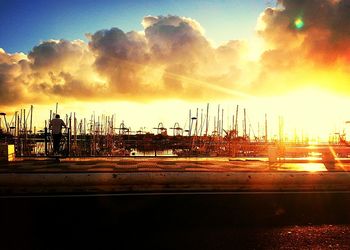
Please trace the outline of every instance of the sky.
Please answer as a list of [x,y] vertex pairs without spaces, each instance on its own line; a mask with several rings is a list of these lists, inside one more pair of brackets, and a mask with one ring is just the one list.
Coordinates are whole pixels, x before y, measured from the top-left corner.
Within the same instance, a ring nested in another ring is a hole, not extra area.
[[[112,27],[117,27],[125,31],[142,30],[141,20],[146,15],[175,15],[191,17],[199,22],[205,28],[207,37],[217,44],[233,39],[242,38],[248,38],[253,36],[257,17],[263,9],[269,5],[268,1],[255,0],[243,1],[235,0],[213,1],[208,0],[198,1],[178,1],[172,0],[158,1],[152,0],[142,1],[121,1],[111,0],[107,1],[77,0],[48,1],[42,0],[31,1],[19,0],[0,0],[2,11],[0,18],[0,43],[2,48],[9,53],[21,52],[28,53],[38,42],[53,39],[66,39],[70,40],[79,39],[86,40],[85,34],[94,32],[101,29],[108,29]],[[219,26],[229,27],[229,29],[218,29]]]
[[331,133],[348,130],[345,121],[350,120],[349,106],[350,84],[350,27],[350,0],[294,0],[204,1],[40,1],[0,0],[2,11],[0,19],[0,111],[12,116],[15,111],[34,105],[35,124],[41,128],[51,109],[59,102],[59,112],[63,115],[76,112],[79,119],[93,114],[115,114],[121,124],[122,120],[136,130],[142,126],[151,131],[160,121],[170,128],[176,121],[186,128],[189,109],[194,113],[196,109],[205,110],[207,102],[211,104],[211,122],[213,127],[218,104],[225,109],[225,127],[229,129],[231,117],[239,104],[241,113],[246,108],[251,122],[256,132],[264,122],[265,113],[269,115],[270,135],[277,134],[279,116],[285,120],[285,130],[289,137],[296,131],[318,137],[328,138]]

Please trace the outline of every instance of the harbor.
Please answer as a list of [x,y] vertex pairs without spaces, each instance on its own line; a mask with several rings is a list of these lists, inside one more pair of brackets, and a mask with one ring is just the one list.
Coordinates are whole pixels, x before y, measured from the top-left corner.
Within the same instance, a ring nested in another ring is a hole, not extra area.
[[[180,127],[178,122],[168,129],[161,122],[150,131],[134,131],[123,122],[118,126],[114,116],[91,117],[89,122],[85,119],[78,120],[74,112],[65,116],[65,124],[58,154],[53,153],[53,136],[49,125],[57,111],[51,111],[43,129],[37,129],[31,121],[32,106],[28,115],[23,109],[7,121],[5,113],[1,113],[0,200],[0,217],[7,230],[0,231],[7,239],[4,243],[5,248],[22,249],[29,245],[38,249],[61,249],[66,247],[71,236],[75,243],[72,247],[111,246],[117,234],[118,246],[123,249],[138,247],[138,240],[160,248],[174,249],[189,248],[215,249],[221,246],[238,246],[244,249],[258,248],[263,249],[302,249],[306,244],[312,248],[325,248],[348,249],[350,219],[348,209],[350,202],[350,148],[344,132],[335,131],[326,141],[313,141],[306,135],[295,135],[289,138],[285,135],[283,119],[279,119],[277,136],[269,135],[267,114],[262,127],[258,127],[256,134],[246,118],[246,110],[243,110],[243,118],[240,122],[238,105],[231,124],[223,124],[223,110],[219,110],[214,119],[207,114],[192,116],[190,110],[186,126]],[[63,231],[65,236],[53,246],[52,244]],[[209,120],[215,120],[211,127],[206,125]],[[18,234],[24,241],[14,241]],[[41,237],[32,237],[31,233],[41,235]]]
[[[350,169],[350,148],[345,134],[336,133],[327,141],[312,142],[305,134],[302,138],[296,135],[290,139],[285,135],[283,118],[279,118],[278,137],[270,136],[268,126],[269,122],[266,113],[263,127],[255,133],[253,127],[248,122],[246,108],[241,112],[237,104],[231,123],[224,124],[224,110],[218,106],[214,118],[210,118],[209,103],[206,107],[206,113],[197,108],[194,117],[189,109],[187,125],[182,127],[176,122],[172,128],[167,128],[161,123],[151,131],[134,131],[123,122],[116,126],[117,122],[115,116],[103,115],[99,116],[91,115],[90,121],[84,118],[79,120],[74,112],[64,116],[64,127],[59,146],[59,154],[53,153],[53,136],[50,125],[58,111],[58,102],[54,111],[50,110],[49,119],[44,121],[45,128],[37,130],[33,122],[34,107],[30,106],[29,113],[24,109],[14,112],[12,118],[6,118],[6,113],[1,113],[0,139],[1,143],[0,193],[5,196],[11,194],[79,193],[86,194],[95,193],[160,192],[194,192],[221,191],[225,192],[270,191],[350,190],[349,182],[347,173]],[[210,120],[214,121],[212,126],[208,125]]]
[[[59,145],[60,157],[76,158],[93,157],[175,156],[182,157],[216,157],[251,158],[268,157],[270,162],[288,158],[320,158],[324,161],[335,161],[335,158],[347,158],[350,154],[350,149],[344,128],[332,131],[327,135],[320,135],[324,139],[309,137],[306,133],[298,134],[294,131],[292,136],[285,131],[285,125],[283,117],[278,117],[278,126],[273,130],[268,127],[273,126],[266,113],[262,127],[258,121],[254,123],[258,126],[253,126],[246,109],[240,110],[239,105],[236,105],[234,114],[226,114],[232,118],[224,123],[224,109],[217,105],[217,112],[212,116],[208,102],[205,110],[197,108],[194,113],[190,109],[185,124],[181,127],[178,121],[171,127],[165,127],[162,122],[149,130],[142,129],[138,130],[128,127],[123,120],[119,124],[115,115],[91,115],[90,119],[84,118],[79,119],[75,112],[63,115],[62,121],[65,125]],[[14,149],[3,149],[4,152],[11,150],[13,156],[20,159],[28,157],[41,158],[54,156],[53,151],[53,137],[49,125],[58,112],[58,103],[56,103],[55,110],[49,110],[49,119],[39,122],[35,117],[33,104],[28,111],[24,109],[12,113],[12,117],[0,112],[0,146],[12,145]],[[38,124],[44,124],[43,128]]]
[[0,30],[0,250],[46,249],[191,249],[282,249],[289,250],[312,249],[350,249],[350,29],[350,0],[318,0],[184,1],[163,0],[113,1],[19,1],[3,0]]

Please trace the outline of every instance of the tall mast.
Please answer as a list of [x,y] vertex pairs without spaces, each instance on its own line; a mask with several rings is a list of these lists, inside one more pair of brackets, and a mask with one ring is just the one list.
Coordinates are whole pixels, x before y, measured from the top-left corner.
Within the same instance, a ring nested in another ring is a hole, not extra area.
[[238,136],[238,117],[239,105],[237,105],[236,108],[235,125],[236,136]]
[[268,124],[267,119],[267,115],[265,112],[265,142],[269,141],[268,140]]
[[247,131],[246,124],[247,126],[246,117],[246,110],[244,107],[244,123],[243,121],[244,129],[244,137],[247,137]]
[[209,103],[207,103],[206,119],[206,127],[205,134],[207,137],[208,133],[209,119]]

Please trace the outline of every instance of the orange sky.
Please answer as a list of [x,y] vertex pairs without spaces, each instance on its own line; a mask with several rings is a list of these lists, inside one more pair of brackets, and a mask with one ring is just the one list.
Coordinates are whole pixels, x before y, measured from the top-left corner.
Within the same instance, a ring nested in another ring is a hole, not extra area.
[[53,40],[43,41],[26,54],[20,53],[10,54],[0,48],[0,86],[3,91],[0,94],[0,110],[10,113],[34,103],[36,112],[35,121],[38,126],[42,126],[42,121],[54,106],[56,102],[60,102],[60,113],[76,112],[82,117],[88,117],[94,111],[98,113],[116,114],[120,119],[130,123],[132,127],[147,127],[151,130],[159,122],[167,123],[170,128],[177,121],[184,125],[187,118],[188,109],[204,109],[207,102],[212,103],[214,116],[215,105],[220,104],[226,109],[226,114],[233,115],[235,104],[245,107],[250,111],[252,123],[263,123],[264,113],[270,114],[272,134],[276,134],[277,116],[284,116],[287,134],[294,130],[303,131],[313,135],[328,138],[329,133],[346,128],[345,121],[350,118],[348,101],[350,76],[350,50],[348,46],[350,39],[349,18],[346,1],[321,1],[313,0],[303,1],[281,0],[275,8],[267,8],[257,17],[256,36],[249,40],[232,40],[216,47],[205,35],[205,27],[191,17],[167,16],[145,16],[142,22],[143,30],[126,32],[116,28],[101,30],[87,36],[88,42],[77,40]]

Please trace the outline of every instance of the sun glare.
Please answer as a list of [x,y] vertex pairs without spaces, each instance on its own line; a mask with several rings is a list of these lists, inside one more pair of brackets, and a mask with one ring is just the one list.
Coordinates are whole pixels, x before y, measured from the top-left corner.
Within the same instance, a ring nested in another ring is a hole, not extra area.
[[295,19],[294,23],[295,27],[299,30],[303,28],[304,26],[304,22],[301,17],[299,17]]
[[300,168],[298,170],[302,171],[313,172],[323,171],[327,171],[327,170],[323,163],[309,163],[305,164],[300,164]]
[[[272,126],[275,134],[278,129],[278,125],[277,116],[283,117],[284,123],[284,135],[290,139],[296,136],[300,138],[303,137],[307,137],[312,141],[316,143],[320,141],[324,142],[328,141],[330,133],[339,132],[345,127],[345,121],[350,118],[350,112],[343,108],[350,105],[350,101],[340,96],[324,90],[316,88],[303,88],[283,95],[264,98],[253,104],[250,108],[258,107],[263,113],[263,110],[269,113],[270,121],[269,122],[271,128]],[[275,116],[274,120],[270,119],[273,115]]]
[[[277,138],[279,134],[279,117],[282,117],[284,121],[284,135],[287,140],[294,140],[297,136],[300,141],[302,137],[309,137],[309,143],[327,142],[331,133],[341,132],[349,126],[344,122],[350,120],[350,110],[343,107],[350,107],[350,101],[342,97],[322,89],[312,88],[304,88],[280,96],[262,97],[248,97],[239,101],[226,101],[210,103],[210,125],[212,125],[216,110],[219,103],[225,110],[225,116],[229,117],[234,114],[237,104],[240,108],[240,112],[246,107],[248,120],[257,136],[259,134],[259,125],[260,127],[260,136],[262,132],[264,121],[264,115],[267,114],[268,118],[269,139]],[[102,113],[108,115],[116,114],[118,122],[125,121],[129,125],[136,129],[145,126],[151,129],[159,122],[164,122],[169,128],[176,122],[180,123],[182,127],[189,126],[187,121],[189,109],[195,112],[199,107],[199,113],[204,112],[205,114],[206,103],[196,102],[188,102],[172,100],[164,102],[141,103],[137,104],[128,102],[114,102],[100,103],[94,102],[88,103],[78,102],[74,104],[63,103],[59,105],[59,113],[64,114],[75,111],[79,119],[84,117],[89,118],[96,110],[96,115]],[[53,109],[54,103],[50,106],[35,106],[36,119],[38,119],[38,126],[42,126],[44,121],[49,115],[48,110]],[[230,128],[230,118],[224,118],[224,127]],[[175,106],[177,111],[169,117],[169,110],[174,110]],[[239,113],[239,119],[243,115]]]

